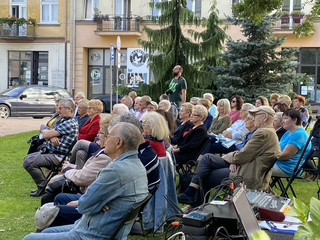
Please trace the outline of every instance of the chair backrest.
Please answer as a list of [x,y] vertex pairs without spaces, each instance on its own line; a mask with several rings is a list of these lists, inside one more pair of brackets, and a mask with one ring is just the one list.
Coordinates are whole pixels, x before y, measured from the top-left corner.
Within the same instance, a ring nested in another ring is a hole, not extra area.
[[304,128],[305,128],[306,131],[309,126],[312,120],[312,116],[310,115],[306,124]]
[[116,239],[117,234],[121,231],[121,229],[127,225],[132,223],[133,224],[136,219],[141,211],[143,210],[146,205],[151,199],[153,196],[153,194],[149,193],[146,198],[142,201],[133,205],[128,211],[126,215],[123,218],[123,219],[112,235],[111,238],[112,239]]

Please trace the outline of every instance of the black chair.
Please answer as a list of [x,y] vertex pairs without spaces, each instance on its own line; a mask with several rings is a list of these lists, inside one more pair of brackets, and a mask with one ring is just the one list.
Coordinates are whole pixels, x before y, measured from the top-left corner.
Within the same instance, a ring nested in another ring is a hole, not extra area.
[[67,153],[65,154],[60,162],[57,166],[52,166],[49,170],[49,172],[45,175],[47,180],[46,181],[45,185],[42,187],[39,193],[40,193],[40,195],[45,192],[46,187],[52,178],[60,172],[64,162],[65,162],[70,155],[72,150],[74,146],[78,140],[79,139],[75,139],[69,147]]
[[[320,134],[320,119],[318,119],[314,125],[313,129],[312,129],[309,137],[303,149],[300,157],[294,169],[293,174],[289,177],[279,177],[273,176],[272,179],[270,186],[272,188],[277,185],[278,185],[281,191],[281,196],[289,198],[288,194],[288,190],[290,189],[294,197],[297,198],[297,196],[292,185],[295,179],[301,177],[302,173],[303,173],[305,164],[311,157],[313,153],[314,149],[313,149],[309,152],[307,152],[308,146],[311,142],[312,138],[315,136],[319,136]],[[286,186],[282,180],[282,179],[286,179],[287,183]]]
[[134,206],[129,209],[127,213],[123,218],[121,222],[117,228],[115,230],[112,235],[110,239],[113,240],[113,239],[117,239],[117,236],[122,229],[124,227],[130,224],[132,224],[133,225],[141,211],[143,211],[144,208],[151,199],[153,197],[153,193],[149,193],[146,198],[142,201],[138,203],[134,204]]

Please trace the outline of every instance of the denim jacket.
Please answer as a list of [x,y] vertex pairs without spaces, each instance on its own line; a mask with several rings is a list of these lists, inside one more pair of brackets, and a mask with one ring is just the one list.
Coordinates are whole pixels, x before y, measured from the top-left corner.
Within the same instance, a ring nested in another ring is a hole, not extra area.
[[[81,239],[110,239],[111,236],[129,210],[135,203],[140,202],[148,195],[147,178],[145,169],[138,157],[137,152],[132,151],[124,154],[117,159],[117,161],[110,163],[106,168],[101,171],[96,180],[89,187],[87,191],[79,200],[78,211],[83,214],[82,218],[77,221],[74,226],[74,231],[78,233],[81,237]],[[106,205],[109,209],[107,212],[101,211]]]

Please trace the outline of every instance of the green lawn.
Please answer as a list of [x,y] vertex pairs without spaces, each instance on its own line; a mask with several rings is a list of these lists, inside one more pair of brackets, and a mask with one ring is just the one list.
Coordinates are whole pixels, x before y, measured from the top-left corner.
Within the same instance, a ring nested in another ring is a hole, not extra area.
[[[22,164],[28,148],[27,140],[37,132],[35,132],[11,136],[0,138],[0,160],[1,164],[0,173],[0,239],[13,240],[21,239],[29,233],[35,230],[34,221],[33,219],[35,211],[40,204],[40,199],[29,197],[30,191],[35,189],[35,185],[27,172],[23,169]],[[294,185],[298,196],[304,203],[309,203],[309,199],[313,196],[317,197],[317,184],[314,182],[308,182],[301,180],[294,182]],[[130,237],[130,239],[152,239],[152,237],[142,238],[144,237]],[[159,236],[155,239],[161,239]]]

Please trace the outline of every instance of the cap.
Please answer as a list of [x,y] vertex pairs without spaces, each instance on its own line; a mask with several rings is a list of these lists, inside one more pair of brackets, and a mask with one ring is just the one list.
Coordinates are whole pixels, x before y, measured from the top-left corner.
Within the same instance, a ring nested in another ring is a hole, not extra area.
[[60,210],[57,206],[55,206],[53,202],[51,202],[45,204],[38,209],[37,210],[35,214],[35,224],[38,230],[42,230],[48,228],[54,220],[58,214]]
[[267,113],[268,114],[274,117],[275,115],[275,111],[269,106],[260,106],[249,110],[250,115],[251,114],[255,114],[259,112]]

